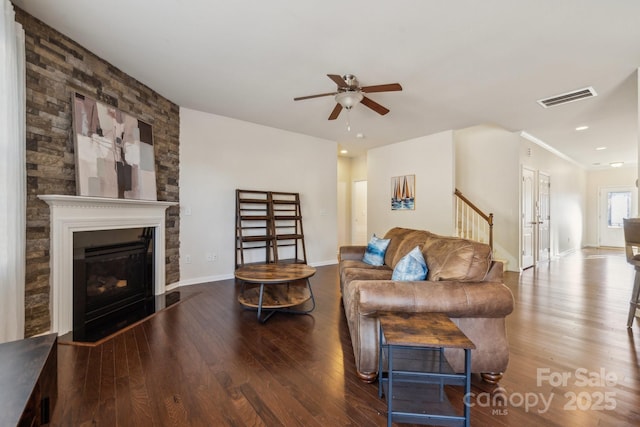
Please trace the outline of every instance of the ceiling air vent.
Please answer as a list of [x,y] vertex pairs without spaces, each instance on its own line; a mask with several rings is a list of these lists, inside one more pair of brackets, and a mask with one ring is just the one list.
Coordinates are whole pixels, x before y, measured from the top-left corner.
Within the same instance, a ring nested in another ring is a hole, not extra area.
[[598,95],[592,87],[588,87],[570,92],[543,99],[537,101],[542,107],[547,108],[576,101],[583,99],[593,97]]

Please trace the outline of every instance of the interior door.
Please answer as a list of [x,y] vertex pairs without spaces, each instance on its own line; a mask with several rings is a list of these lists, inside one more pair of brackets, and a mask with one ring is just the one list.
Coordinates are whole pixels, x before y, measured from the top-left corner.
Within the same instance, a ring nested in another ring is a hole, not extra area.
[[356,181],[353,183],[352,200],[352,234],[351,245],[366,245],[368,241],[367,234],[367,181]]
[[535,201],[534,197],[535,177],[535,171],[523,167],[522,172],[522,186],[521,193],[522,197],[521,206],[522,210],[521,239],[522,248],[521,249],[521,268],[524,269],[534,266],[534,249],[535,245],[534,238],[535,226],[537,222],[535,214]]
[[537,249],[538,257],[537,261],[548,261],[550,258],[550,176],[539,172],[538,177],[538,183],[537,224],[538,228],[537,239],[538,245]]
[[624,234],[623,230],[622,219],[636,216],[637,210],[636,196],[637,190],[632,187],[610,187],[606,188],[601,188],[599,192],[599,225],[598,229],[599,239],[599,246],[616,247],[624,247]]

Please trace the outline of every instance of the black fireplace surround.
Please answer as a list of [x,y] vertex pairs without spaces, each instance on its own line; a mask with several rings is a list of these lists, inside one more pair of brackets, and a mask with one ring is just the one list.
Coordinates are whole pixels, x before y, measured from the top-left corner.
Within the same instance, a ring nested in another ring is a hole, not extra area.
[[155,229],[151,227],[144,228],[74,233],[73,288],[73,341],[94,342],[123,328],[155,312],[155,300],[153,292],[154,257],[152,253]]

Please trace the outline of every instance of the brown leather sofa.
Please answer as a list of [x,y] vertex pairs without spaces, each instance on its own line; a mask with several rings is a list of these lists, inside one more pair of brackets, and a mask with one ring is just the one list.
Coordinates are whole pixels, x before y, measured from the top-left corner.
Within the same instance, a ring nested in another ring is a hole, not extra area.
[[[514,303],[512,292],[502,283],[503,267],[501,262],[493,261],[490,247],[485,244],[459,238],[440,236],[427,231],[393,227],[383,238],[391,240],[385,254],[383,266],[372,266],[361,261],[367,246],[342,246],[339,252],[340,283],[344,309],[350,333],[358,376],[364,381],[371,382],[376,379],[378,367],[378,325],[377,312],[382,311],[411,312],[444,312],[472,340],[476,347],[472,352],[472,372],[481,374],[484,380],[493,383],[499,381],[508,364],[509,352],[506,332],[505,317],[513,311]],[[403,256],[419,245],[429,269],[426,281],[391,281],[393,269]],[[445,349],[445,354],[453,369],[459,372],[464,372],[464,351],[457,349]]]

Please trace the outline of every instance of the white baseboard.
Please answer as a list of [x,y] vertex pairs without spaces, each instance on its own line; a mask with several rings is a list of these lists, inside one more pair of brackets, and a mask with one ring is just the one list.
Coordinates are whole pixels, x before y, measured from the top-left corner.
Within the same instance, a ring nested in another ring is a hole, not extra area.
[[173,290],[183,286],[187,286],[205,283],[233,279],[234,277],[233,273],[229,274],[225,274],[212,276],[206,276],[188,279],[179,281],[166,286],[166,291]]
[[577,248],[571,248],[557,254],[558,257],[562,257],[575,253],[577,250]]
[[[225,280],[234,279],[234,273],[227,273],[219,275],[198,277],[179,281],[166,286],[165,288],[167,292],[178,288],[183,286],[187,286],[211,282],[215,282]],[[314,267],[318,267],[337,264],[339,262],[336,260],[326,260],[310,263],[309,265]]]
[[330,265],[338,264],[338,260],[336,259],[334,260],[330,260],[315,262],[309,264],[310,266],[317,267],[325,266]]

